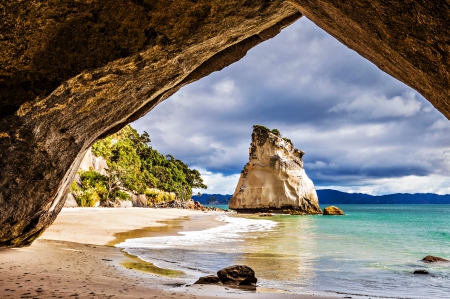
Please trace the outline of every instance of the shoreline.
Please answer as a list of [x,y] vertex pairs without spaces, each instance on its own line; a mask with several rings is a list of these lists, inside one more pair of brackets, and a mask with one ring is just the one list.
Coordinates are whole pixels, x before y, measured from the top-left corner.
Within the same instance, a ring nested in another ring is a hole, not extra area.
[[54,223],[44,234],[29,247],[24,248],[0,250],[0,294],[2,298],[169,298],[263,298],[272,299],[276,293],[276,298],[288,298],[303,299],[310,298],[321,299],[342,298],[340,294],[330,294],[329,296],[293,293],[259,287],[253,292],[221,286],[207,285],[191,285],[194,281],[186,283],[186,279],[161,276],[127,266],[127,261],[133,260],[138,265],[153,264],[128,256],[118,248],[111,246],[127,238],[143,237],[161,235],[176,235],[180,231],[202,230],[221,225],[215,218],[219,215],[228,214],[224,212],[207,212],[173,209],[113,208],[68,208],[63,210]]

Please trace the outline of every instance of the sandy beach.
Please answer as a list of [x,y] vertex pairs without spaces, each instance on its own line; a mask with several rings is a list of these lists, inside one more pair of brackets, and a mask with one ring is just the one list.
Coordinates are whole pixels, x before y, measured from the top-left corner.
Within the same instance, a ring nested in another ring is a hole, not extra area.
[[156,275],[145,270],[155,267],[134,257],[126,255],[113,245],[128,238],[132,238],[176,234],[180,231],[201,230],[220,225],[215,219],[221,213],[173,209],[153,209],[131,208],[124,209],[92,208],[69,208],[63,210],[54,223],[32,246],[25,248],[0,250],[0,298],[200,298],[294,298],[298,299],[311,298],[321,299],[330,298],[342,298],[342,294],[328,297],[288,293],[258,287],[256,291],[249,291],[217,286],[191,285],[194,281],[189,282],[179,279]]

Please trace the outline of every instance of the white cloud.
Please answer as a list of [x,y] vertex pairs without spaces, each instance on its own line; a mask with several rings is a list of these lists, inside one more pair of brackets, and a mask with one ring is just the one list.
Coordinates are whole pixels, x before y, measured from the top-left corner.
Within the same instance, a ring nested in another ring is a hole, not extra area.
[[448,119],[437,119],[432,125],[427,128],[430,130],[437,130],[450,129],[450,123]]
[[373,119],[388,117],[410,117],[419,113],[421,108],[421,103],[415,99],[415,93],[411,91],[406,91],[400,96],[395,96],[389,99],[384,95],[378,95],[364,94],[351,101],[347,101],[336,105],[329,110],[329,112],[340,112],[344,111],[350,113],[358,113]]
[[219,94],[222,94],[227,95],[231,94],[235,91],[236,87],[235,86],[234,81],[228,78],[223,79],[225,80],[220,81],[213,86],[215,91]]
[[364,181],[362,185],[348,186],[330,185],[317,187],[317,189],[332,189],[352,193],[364,193],[374,195],[382,195],[396,193],[427,193],[446,194],[450,194],[450,183],[449,185],[450,178],[447,176],[433,175],[426,176],[408,176],[397,178],[386,178]]
[[205,183],[209,187],[205,190],[201,189],[194,189],[194,193],[198,192],[212,194],[233,194],[237,185],[240,175],[241,174],[235,174],[226,176],[221,173],[214,173],[197,167],[193,167],[198,169]]

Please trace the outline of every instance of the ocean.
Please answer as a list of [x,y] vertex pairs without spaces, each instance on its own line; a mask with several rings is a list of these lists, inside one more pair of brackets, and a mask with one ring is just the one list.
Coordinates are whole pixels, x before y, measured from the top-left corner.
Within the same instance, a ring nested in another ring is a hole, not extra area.
[[[340,294],[374,298],[450,298],[450,263],[426,264],[420,261],[426,254],[450,259],[450,205],[338,205],[347,214],[343,216],[301,216],[281,215],[265,217],[232,214],[218,217],[225,225],[201,231],[182,232],[180,236],[172,236],[129,239],[117,245],[129,253],[163,268],[180,270],[186,273],[182,276],[192,283],[197,278],[234,264],[244,264],[255,270],[259,286],[294,292],[317,294]],[[415,269],[427,269],[430,275],[412,275]]]

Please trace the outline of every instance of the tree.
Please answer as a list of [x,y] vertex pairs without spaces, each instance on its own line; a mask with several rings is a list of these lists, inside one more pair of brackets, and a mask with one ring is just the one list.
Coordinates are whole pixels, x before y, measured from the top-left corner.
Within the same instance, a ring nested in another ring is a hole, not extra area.
[[201,175],[198,170],[190,169],[187,164],[169,154],[164,156],[150,146],[150,136],[146,131],[141,135],[134,129],[128,125],[120,131],[104,139],[97,142],[93,145],[93,153],[98,156],[102,156],[106,159],[108,166],[108,177],[105,181],[105,185],[108,191],[107,199],[113,196],[123,188],[139,193],[145,193],[148,188],[155,188],[169,192],[174,192],[178,198],[184,200],[192,197],[192,188],[197,188],[206,189],[207,187],[203,182]]

